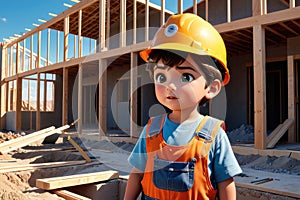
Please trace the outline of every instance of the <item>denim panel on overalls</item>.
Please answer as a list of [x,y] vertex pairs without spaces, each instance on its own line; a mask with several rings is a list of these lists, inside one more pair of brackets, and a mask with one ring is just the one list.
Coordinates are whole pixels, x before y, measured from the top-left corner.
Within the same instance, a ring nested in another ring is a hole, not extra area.
[[161,189],[175,191],[179,192],[183,192],[187,191],[193,186],[194,182],[194,169],[196,160],[194,157],[191,161],[187,162],[177,162],[164,160],[156,158],[154,160],[153,182],[156,187]]

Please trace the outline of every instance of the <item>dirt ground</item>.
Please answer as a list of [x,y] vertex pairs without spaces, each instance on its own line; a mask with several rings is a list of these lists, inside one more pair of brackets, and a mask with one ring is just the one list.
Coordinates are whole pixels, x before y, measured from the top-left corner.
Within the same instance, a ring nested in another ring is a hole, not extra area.
[[[98,140],[81,138],[76,140],[81,147],[89,149],[88,154],[94,161],[102,162],[95,165],[82,165],[45,169],[40,169],[32,171],[10,172],[0,173],[0,199],[7,200],[30,200],[43,199],[47,200],[58,199],[63,199],[56,195],[46,191],[39,189],[35,187],[35,180],[39,178],[45,178],[58,176],[101,171],[111,169],[119,171],[121,175],[125,175],[129,173],[130,167],[127,162],[127,158],[135,144],[123,142],[118,142],[114,143],[108,140]],[[67,161],[84,160],[78,152],[72,152],[65,150],[72,148],[71,144],[67,142],[53,144],[36,144],[22,148],[8,154],[15,161],[22,164],[29,163],[41,163],[63,161]],[[247,156],[237,155],[236,156],[242,168],[249,168],[259,170],[263,170],[278,173],[286,173],[300,176],[300,161],[287,157],[278,157],[251,155]],[[237,188],[238,199],[242,199],[253,200],[257,199],[268,200],[291,200],[295,198],[277,195],[244,188]],[[0,163],[0,166],[8,165],[11,163]]]

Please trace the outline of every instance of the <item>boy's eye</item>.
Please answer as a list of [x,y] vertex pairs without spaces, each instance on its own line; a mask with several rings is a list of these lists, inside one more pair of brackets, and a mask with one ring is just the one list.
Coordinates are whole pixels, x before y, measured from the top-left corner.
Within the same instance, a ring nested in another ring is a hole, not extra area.
[[167,82],[166,81],[166,76],[164,74],[158,73],[160,74],[157,74],[155,78],[156,82],[161,83]]
[[186,73],[181,76],[181,81],[184,82],[190,82],[194,80],[194,76],[190,74]]

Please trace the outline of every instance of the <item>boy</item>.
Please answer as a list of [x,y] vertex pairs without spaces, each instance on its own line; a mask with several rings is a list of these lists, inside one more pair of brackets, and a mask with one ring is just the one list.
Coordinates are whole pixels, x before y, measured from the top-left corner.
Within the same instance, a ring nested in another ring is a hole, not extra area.
[[233,153],[225,131],[220,127],[224,122],[207,116],[202,116],[198,111],[198,107],[216,96],[220,91],[222,85],[226,85],[229,81],[229,73],[226,63],[226,50],[222,38],[212,25],[196,15],[187,13],[171,16],[166,23],[157,32],[150,48],[141,52],[141,56],[148,64],[149,70],[154,79],[156,97],[161,104],[168,108],[171,112],[167,114],[151,118],[145,127],[132,153],[128,159],[133,168],[129,178],[125,194],[125,200],[131,200],[136,199],[142,190],[142,199],[170,199],[174,200],[199,199],[215,199],[217,195],[222,200],[228,199],[233,200],[237,198],[233,176],[242,173]]

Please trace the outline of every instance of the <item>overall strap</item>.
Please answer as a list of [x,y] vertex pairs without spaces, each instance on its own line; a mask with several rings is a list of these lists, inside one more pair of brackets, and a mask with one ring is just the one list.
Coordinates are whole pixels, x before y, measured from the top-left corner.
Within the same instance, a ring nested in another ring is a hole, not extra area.
[[160,115],[153,117],[152,117],[149,119],[147,129],[146,136],[150,137],[152,136],[160,133],[162,129],[164,122],[166,114],[162,114],[164,115]]
[[205,116],[203,120],[200,123],[195,132],[195,135],[200,138],[204,139],[204,143],[201,154],[203,156],[207,155],[210,150],[211,147],[221,125],[222,128],[224,121],[208,116]]

